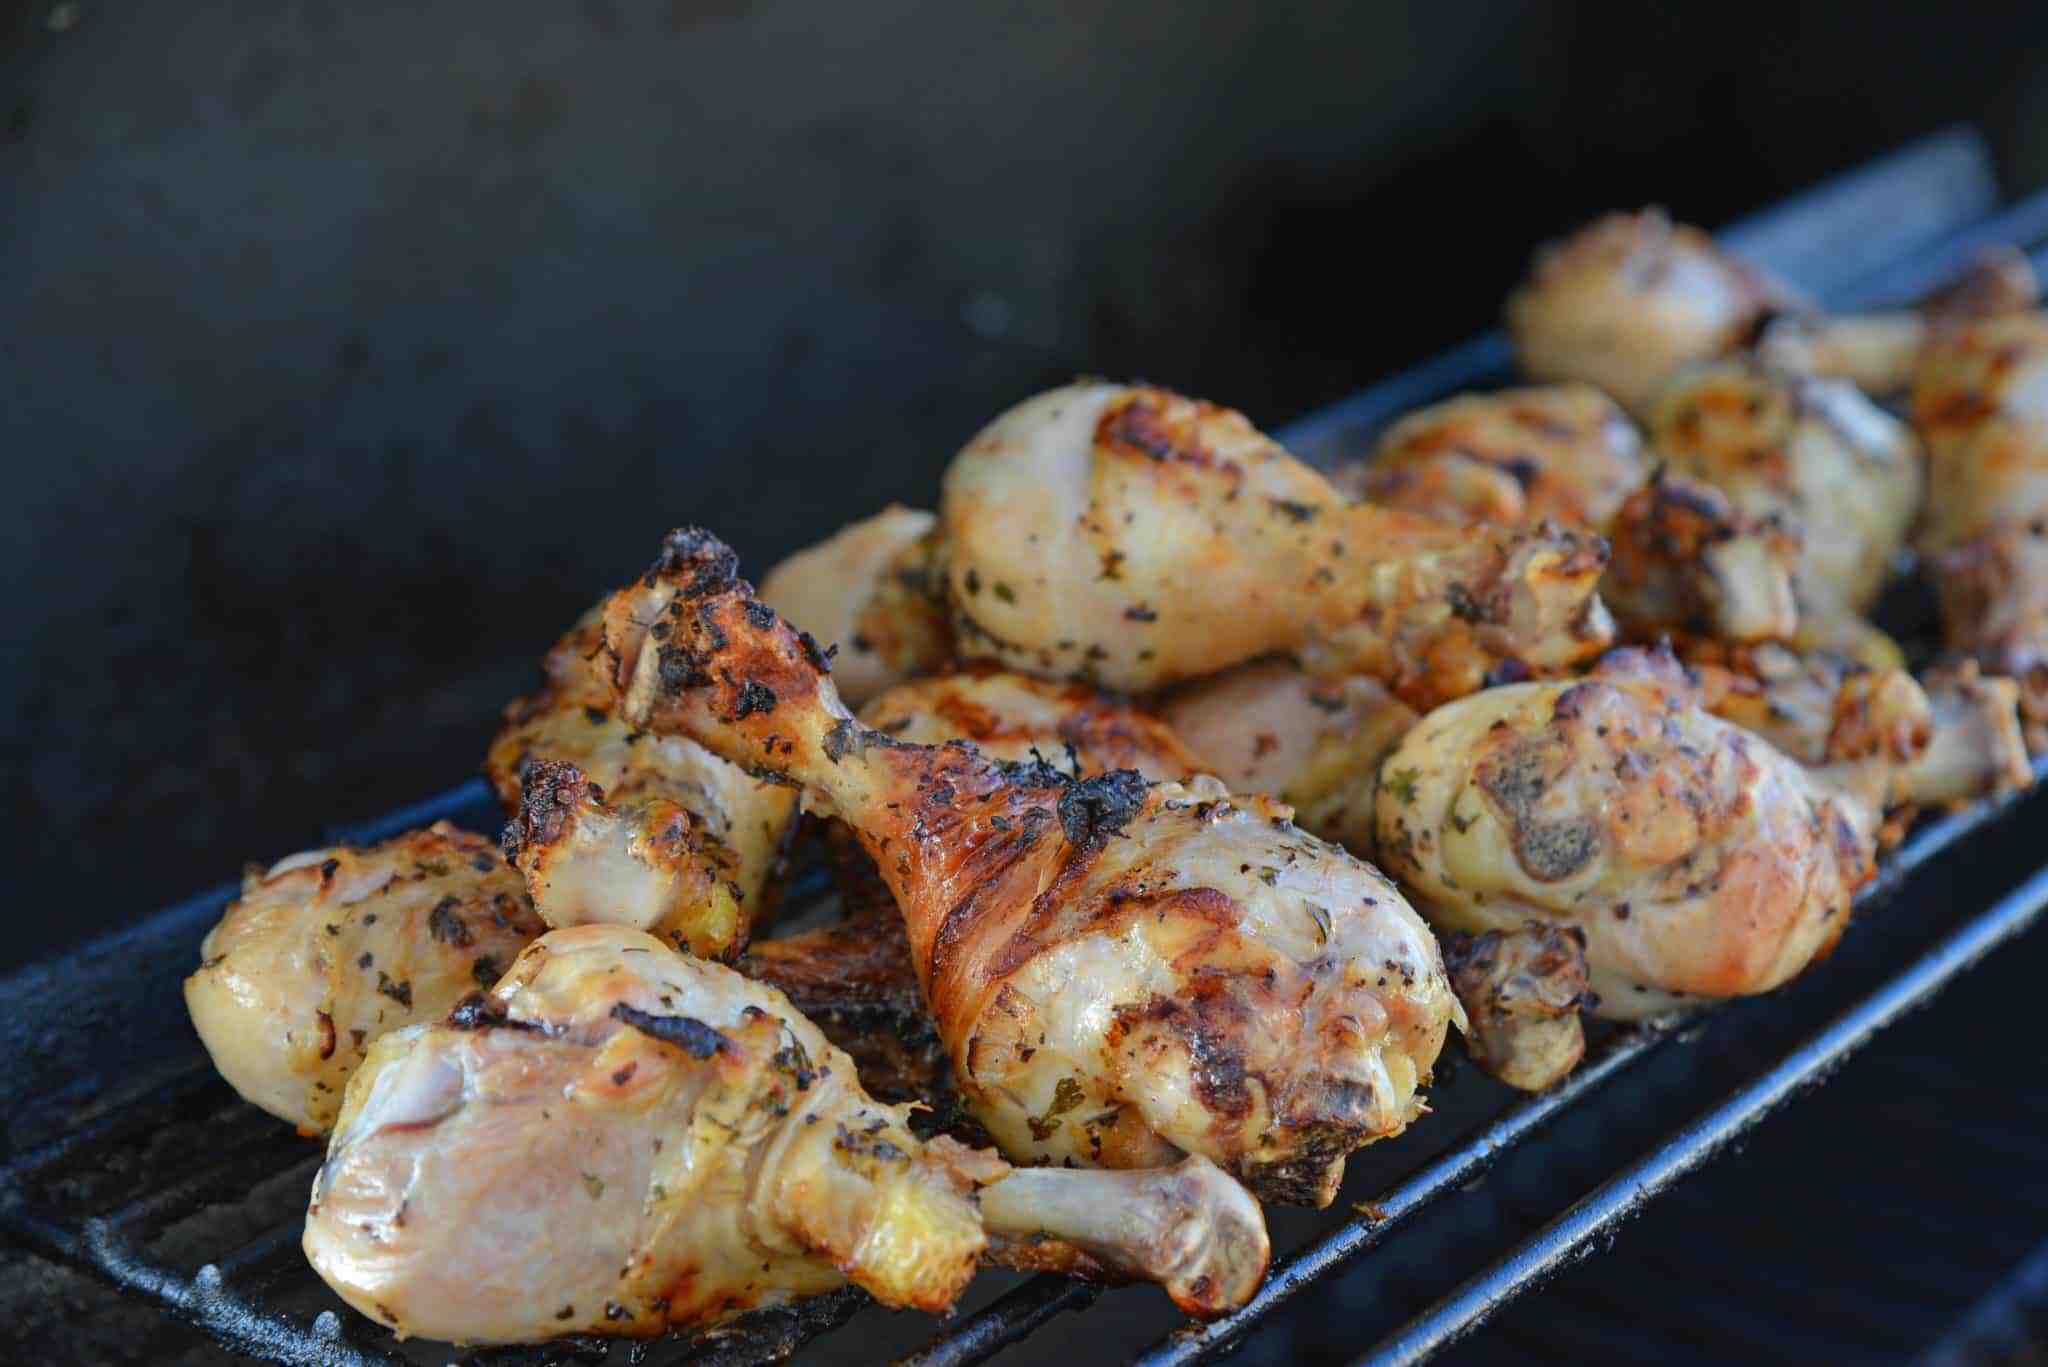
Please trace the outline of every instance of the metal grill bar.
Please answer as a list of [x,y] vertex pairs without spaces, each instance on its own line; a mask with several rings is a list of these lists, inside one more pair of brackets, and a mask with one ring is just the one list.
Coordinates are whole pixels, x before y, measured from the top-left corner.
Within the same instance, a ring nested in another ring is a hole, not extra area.
[[1802,1089],[1820,1081],[1883,1029],[1926,1001],[1993,950],[2032,926],[2048,906],[2048,869],[2040,870],[2015,892],[1975,918],[1936,948],[1729,1100],[1678,1131],[1662,1147],[1595,1190],[1536,1234],[1377,1347],[1369,1360],[1391,1364],[1419,1362],[1475,1330],[1513,1298],[1539,1285],[1580,1256],[1658,1193],[1710,1159]]
[[[188,1276],[146,1252],[145,1231],[171,1227],[211,1199],[244,1186],[291,1181],[317,1159],[311,1152],[232,1132],[223,1153],[181,1154],[160,1170],[98,1172],[101,1159],[143,1147],[151,1133],[191,1128],[226,1102],[202,1056],[163,1062],[161,1076],[126,1099],[100,1100],[113,1078],[76,1070],[73,1049],[31,1059],[40,1090],[26,1094],[55,1114],[58,1101],[77,1107],[77,1123],[7,1132],[61,1136],[11,1155],[0,1171],[0,1227],[32,1249],[109,1281],[243,1352],[280,1362],[363,1364],[417,1362],[376,1327],[330,1310],[307,1320],[264,1307],[268,1296],[319,1292],[296,1260],[297,1219],[269,1223]],[[1959,130],[1937,136],[1735,226],[1723,239],[1844,308],[1896,303],[1924,293],[1988,242],[2029,243],[2048,235],[2048,193],[1993,214],[1996,197],[1981,142]],[[1655,1192],[1709,1158],[1732,1137],[2027,923],[2048,903],[2046,870],[1694,1123],[1681,1129],[1409,1324],[1386,1348],[1399,1360],[1435,1351],[1576,1255]],[[1152,1346],[1139,1361],[1173,1363],[1211,1360],[1437,1201],[1482,1175],[1499,1157],[1661,1047],[1673,1035],[1641,1029],[1616,1033],[1576,1075],[1550,1093],[1515,1104],[1385,1191],[1366,1218],[1346,1219],[1285,1261],[1247,1307],[1225,1321],[1178,1330]],[[1490,332],[1286,429],[1280,437],[1311,459],[1361,449],[1364,435],[1402,410],[1508,376],[1511,357],[1504,337]],[[669,1339],[650,1350],[661,1362],[742,1363],[780,1360],[850,1319],[870,1302],[850,1289],[746,1317],[695,1339]],[[1100,1288],[1039,1276],[952,1325],[909,1362],[938,1366],[980,1362],[1100,1298]],[[240,889],[227,884],[78,953],[75,966],[39,966],[2,983],[9,1001],[51,1006],[67,987],[100,981],[110,956],[188,947]],[[330,838],[365,843],[444,817],[489,827],[496,807],[483,782],[474,779],[417,805],[330,833]],[[1982,806],[1921,828],[1889,860],[1858,904],[1866,908],[1995,814]],[[649,1349],[570,1339],[555,1344],[470,1355],[498,1367],[648,1359]],[[824,890],[823,870],[809,870],[789,889],[795,901]]]

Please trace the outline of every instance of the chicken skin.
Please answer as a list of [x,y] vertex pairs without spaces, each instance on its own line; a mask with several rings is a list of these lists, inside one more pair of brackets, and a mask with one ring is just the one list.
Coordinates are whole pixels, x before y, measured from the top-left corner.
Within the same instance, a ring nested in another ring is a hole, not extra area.
[[2048,739],[2048,389],[2048,313],[2030,312],[1988,319],[1949,330],[1927,348],[1913,390],[1913,417],[1929,455],[1929,498],[1919,543],[1929,562],[1940,593],[1945,636],[1950,649],[1979,661],[1986,670],[2019,679],[2036,750]]
[[1637,1020],[1693,1001],[1763,992],[1786,981],[1833,945],[1846,923],[1853,891],[1874,873],[1876,814],[1750,733],[1704,711],[1686,674],[1668,654],[1631,649],[1613,652],[1587,679],[1494,688],[1428,714],[1384,763],[1378,791],[1378,857],[1443,931],[1517,930],[1531,919],[1583,931],[1589,982],[1602,1017]]
[[388,1031],[442,1015],[466,994],[493,984],[523,948],[544,930],[519,880],[488,841],[443,823],[366,848],[339,847],[306,851],[245,875],[241,895],[201,944],[201,966],[183,985],[189,1013],[219,1072],[244,1098],[311,1135],[326,1132],[340,1112],[345,1085],[377,1039]]
[[1559,242],[1540,248],[1528,277],[1507,302],[1507,322],[1522,370],[1534,379],[1547,382],[1578,381],[1596,385],[1634,414],[1645,415],[1664,380],[1689,364],[1728,355],[1750,344],[1771,315],[1797,304],[1790,293],[1759,270],[1726,253],[1702,230],[1673,222],[1660,208],[1632,212],[1609,213]]
[[[728,958],[740,951],[770,899],[773,875],[798,815],[793,792],[762,782],[685,738],[645,735],[613,715],[613,695],[601,669],[602,627],[595,611],[585,615],[543,660],[544,691],[511,704],[486,759],[486,773],[518,831],[629,847],[659,864],[664,881],[652,900],[628,908],[580,893],[574,879],[539,857],[548,840],[519,847],[530,889],[547,923],[558,927],[596,921],[635,925],[701,955]],[[522,807],[526,771],[538,761],[572,765],[589,785],[534,813]],[[606,817],[573,822],[569,814],[588,808],[593,793],[606,803]]]
[[1288,660],[1268,660],[1240,667],[1178,689],[1160,701],[1160,715],[1199,757],[1201,769],[1218,776],[1233,793],[1269,793],[1293,810],[1298,826],[1363,858],[1370,858],[1374,827],[1373,806],[1380,761],[1419,719],[1419,714],[1369,677],[1319,681]]
[[1562,384],[1457,396],[1406,415],[1384,433],[1368,460],[1332,475],[1341,488],[1373,503],[1458,523],[1503,526],[1529,525],[1546,518],[1604,533],[1626,498],[1648,481],[1650,470],[1639,431],[1608,396],[1586,384]]
[[1676,628],[1705,630],[1733,641],[1789,637],[1797,626],[1791,579],[1800,542],[1774,517],[1745,517],[1712,487],[1660,470],[1653,477],[1636,427],[1612,401],[1586,385],[1557,385],[1460,396],[1409,415],[1389,429],[1371,457],[1332,475],[1338,486],[1387,507],[1472,526],[1527,526],[1545,518],[1605,536],[1612,550],[1600,594],[1626,636],[1645,641]]
[[1195,1313],[1214,1313],[1250,1295],[1268,1258],[1263,1219],[1247,1194],[1199,1158],[1161,1173],[1024,1173],[945,1138],[922,1144],[907,1127],[908,1108],[877,1105],[854,1083],[851,1063],[775,991],[623,927],[590,926],[552,932],[531,945],[492,993],[469,998],[443,1021],[387,1035],[358,1075],[312,1194],[303,1246],[316,1271],[348,1302],[401,1333],[460,1342],[529,1342],[571,1333],[650,1335],[853,1282],[885,1305],[943,1311],[959,1295],[990,1243],[1064,1241],[1065,1248],[1038,1252],[1080,1270],[1152,1277]]
[[1745,359],[1692,368],[1661,389],[1647,421],[1652,449],[1675,472],[1717,487],[1746,517],[1776,519],[1800,539],[1795,583],[1802,617],[1861,616],[1875,600],[1919,508],[1922,486],[1919,448],[1910,431],[1845,382],[1790,375]]
[[1074,781],[1049,765],[991,761],[967,745],[917,746],[858,723],[836,698],[817,644],[783,624],[737,577],[734,554],[706,532],[674,532],[647,576],[614,596],[605,621],[625,716],[659,731],[687,733],[734,759],[802,786],[808,804],[847,823],[873,858],[902,911],[921,984],[969,1109],[1017,1161],[1151,1168],[1190,1152],[1209,1157],[1265,1197],[1323,1205],[1334,1197],[1346,1152],[1404,1128],[1422,1109],[1418,1092],[1458,1011],[1429,931],[1378,872],[1291,826],[1286,809],[1263,798],[1232,799],[1214,782],[1151,785],[1131,770]]
[[965,740],[990,759],[1023,763],[1042,761],[1076,779],[1128,768],[1155,782],[1182,781],[1202,771],[1202,764],[1167,724],[1155,716],[1081,683],[1058,683],[979,666],[901,684],[873,699],[858,714],[865,725],[903,741],[927,746]]
[[761,582],[760,598],[814,637],[835,647],[834,676],[845,702],[857,708],[891,685],[937,670],[951,657],[952,643],[936,561],[935,514],[892,505],[876,515],[848,525],[823,542],[798,552],[773,567]]
[[1291,653],[1319,675],[1367,674],[1419,706],[1474,690],[1497,666],[1548,674],[1595,655],[1611,636],[1594,589],[1605,556],[1597,539],[1552,528],[1474,531],[1401,512],[1354,504],[1235,412],[1156,389],[1085,381],[1028,399],[997,418],[962,449],[945,475],[939,514],[946,587],[959,653],[1048,677],[1082,677],[1123,692],[1142,693],[1274,653]]
[[1508,1085],[1524,1091],[1542,1091],[1567,1076],[1583,1057],[1585,1041],[1580,1009],[1592,1001],[1588,991],[1584,932],[1580,928],[1532,921],[1517,929],[1491,930],[1477,935],[1456,931],[1445,937],[1444,951],[1455,991],[1465,1006],[1469,1025],[1464,1037],[1468,1051],[1484,1071]]

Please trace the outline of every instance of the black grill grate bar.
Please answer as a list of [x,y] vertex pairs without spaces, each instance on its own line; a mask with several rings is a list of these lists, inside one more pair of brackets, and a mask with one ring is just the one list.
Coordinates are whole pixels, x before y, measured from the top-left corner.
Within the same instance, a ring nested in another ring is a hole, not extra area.
[[1101,1293],[1100,1287],[1050,1274],[1040,1274],[1008,1292],[982,1310],[966,1317],[943,1337],[917,1353],[900,1359],[897,1367],[964,1367],[981,1362],[1023,1339],[1060,1314],[1079,1312],[1091,1307]]
[[2048,869],[2043,869],[1990,909],[1974,917],[1935,948],[1725,1102],[1679,1130],[1659,1148],[1596,1189],[1539,1232],[1382,1343],[1372,1354],[1373,1362],[1418,1363],[1473,1331],[1515,1296],[1533,1288],[1588,1251],[1651,1198],[1713,1156],[1802,1089],[1818,1082],[1888,1025],[1926,1001],[2000,945],[2034,925],[2048,905]]
[[0,1170],[0,1182],[28,1172],[46,1173],[98,1146],[116,1143],[182,1122],[197,1098],[209,1098],[206,1104],[223,1105],[235,1098],[202,1050],[192,1057],[188,1066],[124,1102],[104,1110],[54,1138],[12,1156]]
[[101,1217],[108,1226],[135,1233],[135,1225],[150,1228],[173,1222],[203,1206],[296,1171],[302,1172],[308,1190],[325,1152],[289,1131],[281,1135],[274,1131],[260,1139],[234,1146],[199,1169],[180,1175],[106,1211]]

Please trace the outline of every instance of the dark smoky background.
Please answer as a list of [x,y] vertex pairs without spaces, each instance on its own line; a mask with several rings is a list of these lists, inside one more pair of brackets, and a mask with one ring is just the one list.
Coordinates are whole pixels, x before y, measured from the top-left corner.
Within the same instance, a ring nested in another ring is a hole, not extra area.
[[23,918],[8,953],[50,949],[472,773],[501,704],[530,684],[535,656],[582,608],[649,558],[662,529],[700,521],[734,541],[753,568],[891,499],[929,504],[941,465],[983,420],[1036,388],[1085,372],[1152,378],[1280,421],[1488,324],[1536,241],[1606,207],[1654,200],[1711,225],[1957,118],[1985,128],[2015,185],[2048,181],[2048,10],[2001,19],[1778,6],[1761,13],[1503,4],[833,4],[730,0],[264,4],[44,0],[12,8],[0,91],[6,498],[5,815]]

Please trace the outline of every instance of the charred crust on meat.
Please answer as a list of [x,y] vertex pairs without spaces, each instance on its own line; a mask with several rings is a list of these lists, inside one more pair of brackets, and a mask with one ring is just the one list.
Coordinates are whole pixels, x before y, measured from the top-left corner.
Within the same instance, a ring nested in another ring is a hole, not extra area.
[[706,659],[684,645],[672,642],[661,645],[657,650],[658,676],[665,692],[672,695],[710,685],[713,681],[705,669]]
[[[807,631],[798,630],[797,635],[798,642],[811,666],[822,674],[830,674],[831,662],[838,649],[837,644],[821,648],[815,638]],[[856,649],[862,649],[860,638],[856,637]],[[764,606],[756,603],[750,605],[750,616],[752,606]]]
[[1268,503],[1276,512],[1296,523],[1301,524],[1311,521],[1319,514],[1320,509],[1314,505],[1298,501],[1278,498],[1269,498]]
[[468,947],[474,943],[474,935],[458,914],[460,900],[452,895],[443,898],[431,909],[428,919],[429,934],[434,941],[460,948]]
[[464,1031],[474,1031],[486,1029],[509,1029],[533,1033],[543,1033],[543,1027],[538,1023],[511,1017],[501,1003],[481,992],[473,992],[464,997],[451,1011],[445,1022],[449,1028]]
[[1069,784],[1059,798],[1057,808],[1060,821],[1069,842],[1077,846],[1104,841],[1118,834],[1143,807],[1150,785],[1137,770],[1121,769]]
[[709,531],[696,527],[674,529],[664,538],[660,554],[647,573],[645,581],[650,588],[664,578],[690,571],[690,578],[680,589],[687,598],[701,598],[723,591],[738,582],[738,556],[734,550]]
[[748,679],[740,687],[735,708],[734,720],[743,720],[749,716],[772,712],[780,700],[771,688],[755,680]]
[[642,1011],[624,1003],[616,1003],[610,1013],[611,1017],[653,1038],[680,1048],[693,1057],[702,1060],[732,1050],[731,1041],[718,1030],[693,1018],[676,1015],[660,1015]]

